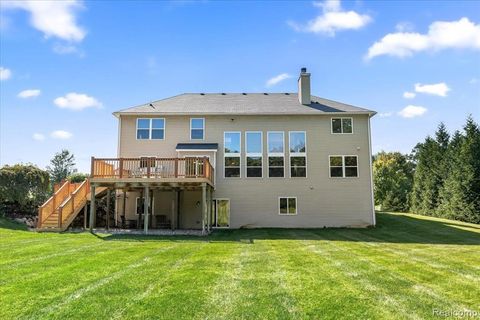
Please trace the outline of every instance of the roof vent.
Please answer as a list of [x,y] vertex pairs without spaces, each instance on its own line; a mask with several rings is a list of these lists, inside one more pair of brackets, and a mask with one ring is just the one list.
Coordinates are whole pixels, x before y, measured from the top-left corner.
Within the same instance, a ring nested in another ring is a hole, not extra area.
[[206,94],[204,93],[200,93],[201,96],[202,94],[202,96]]
[[221,95],[226,95],[226,93],[221,93]]
[[268,93],[264,93],[264,95],[268,95]]
[[306,73],[307,72],[307,68],[306,67],[302,67],[301,70],[302,73]]
[[242,93],[242,95],[247,95],[247,93]]
[[290,93],[283,93],[286,95],[290,95]]

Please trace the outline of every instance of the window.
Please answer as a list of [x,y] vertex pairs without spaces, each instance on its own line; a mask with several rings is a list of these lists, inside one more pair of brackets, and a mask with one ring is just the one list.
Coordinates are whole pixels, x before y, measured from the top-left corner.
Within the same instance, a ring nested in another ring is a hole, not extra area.
[[165,128],[165,119],[161,118],[137,118],[137,139],[142,140],[155,139],[160,140],[164,140]]
[[204,140],[205,123],[205,119],[203,118],[191,118],[190,121],[190,139],[193,140]]
[[263,148],[262,149],[263,142],[263,137],[262,132],[245,132],[246,154],[246,177],[262,177],[263,157],[262,158]]
[[296,215],[297,213],[297,198],[295,197],[280,197],[279,200],[279,214],[282,215]]
[[330,172],[330,177],[336,177],[345,178],[354,177],[358,177],[358,157],[355,155],[351,155],[347,156],[329,156]]
[[290,170],[290,177],[306,177],[307,172],[306,153],[306,133],[303,131],[293,131],[289,132]]
[[224,132],[224,174],[225,178],[240,177],[240,168],[241,140],[241,136],[240,132]]
[[[144,213],[144,198],[136,197],[136,209],[135,214],[137,215],[141,214],[142,216]],[[150,215],[154,212],[154,208],[153,206],[154,202],[154,198],[152,197],[150,197],[150,201],[148,213]]]
[[284,177],[284,166],[285,168],[284,161],[284,132],[267,132],[268,157],[268,177]]
[[353,133],[353,118],[332,118],[331,127],[331,133],[336,134],[349,134]]

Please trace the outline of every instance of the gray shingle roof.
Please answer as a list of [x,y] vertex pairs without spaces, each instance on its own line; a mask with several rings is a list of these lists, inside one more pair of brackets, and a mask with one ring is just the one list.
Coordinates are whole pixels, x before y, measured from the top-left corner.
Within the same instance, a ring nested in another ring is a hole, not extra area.
[[314,96],[311,97],[312,103],[309,105],[303,105],[299,103],[297,93],[190,93],[186,93],[122,110],[115,112],[114,115],[171,114],[205,115],[212,114],[218,115],[227,114],[245,115],[254,114],[280,115],[340,113],[362,113],[375,114],[375,112],[370,110]]

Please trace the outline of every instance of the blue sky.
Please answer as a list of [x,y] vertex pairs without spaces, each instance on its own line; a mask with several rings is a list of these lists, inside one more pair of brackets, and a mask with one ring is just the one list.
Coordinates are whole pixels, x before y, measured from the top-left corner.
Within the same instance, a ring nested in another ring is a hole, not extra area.
[[372,144],[375,152],[381,150],[409,152],[415,144],[433,132],[442,120],[451,131],[461,128],[468,114],[480,121],[480,3],[475,1],[407,2],[382,1],[274,2],[190,2],[118,1],[2,2],[0,6],[0,165],[29,162],[45,167],[55,152],[66,147],[76,155],[78,170],[88,172],[90,156],[115,157],[117,144],[117,120],[110,114],[116,110],[185,92],[295,92],[298,72],[304,65],[312,74],[312,94],[372,109],[380,113],[372,119]]

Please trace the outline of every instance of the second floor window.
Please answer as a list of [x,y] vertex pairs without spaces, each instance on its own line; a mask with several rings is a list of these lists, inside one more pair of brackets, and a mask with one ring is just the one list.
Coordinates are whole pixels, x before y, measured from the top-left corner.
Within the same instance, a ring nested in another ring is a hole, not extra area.
[[284,177],[285,173],[284,148],[284,133],[280,131],[267,132],[268,164],[268,177]]
[[330,173],[330,177],[335,178],[341,178],[358,177],[358,157],[355,155],[338,155],[329,157]]
[[293,131],[289,132],[290,170],[290,177],[306,177],[307,172],[306,147],[306,133],[303,131]]
[[137,121],[136,136],[138,140],[145,140],[152,139],[163,140],[165,135],[165,118],[138,118]]
[[262,154],[263,152],[262,144],[263,146],[262,132],[245,132],[246,140],[246,177],[262,177],[263,158]]
[[331,133],[336,134],[349,134],[353,133],[353,119],[351,118],[332,118],[331,121]]
[[203,118],[191,118],[190,121],[190,139],[193,140],[204,140],[205,126],[205,119]]
[[240,132],[224,132],[224,174],[225,178],[240,177],[240,168],[241,146],[241,136]]

